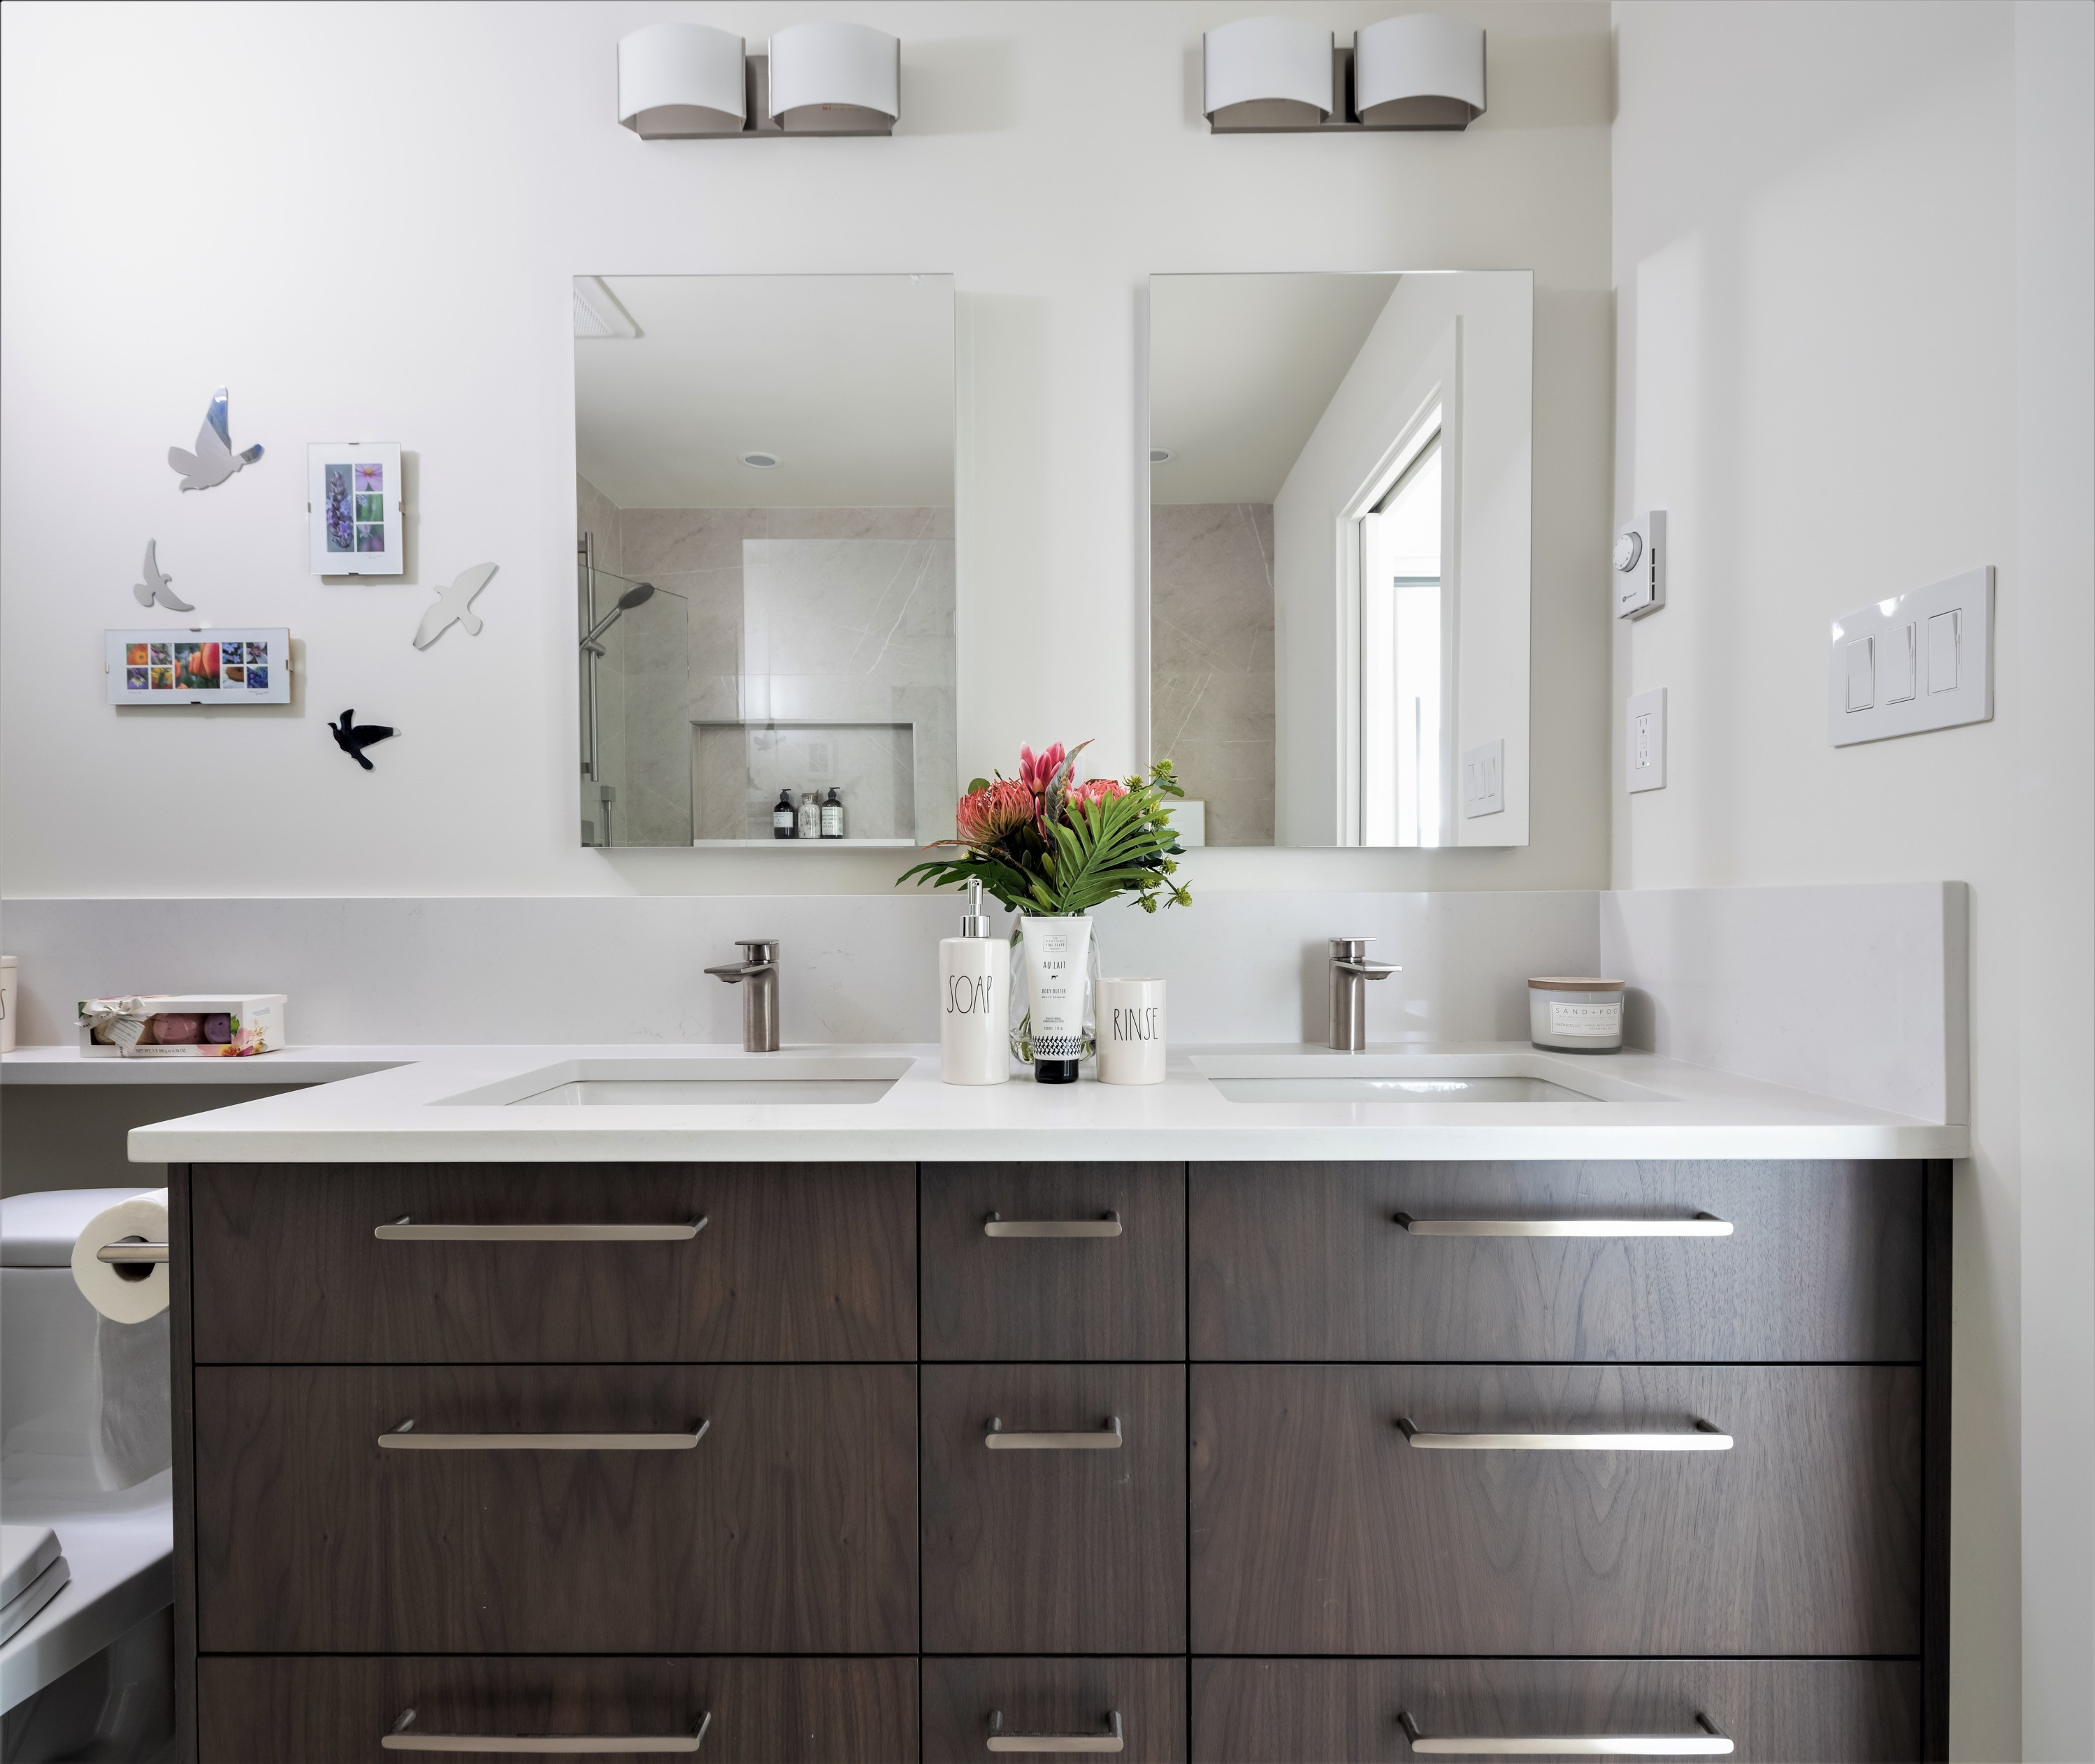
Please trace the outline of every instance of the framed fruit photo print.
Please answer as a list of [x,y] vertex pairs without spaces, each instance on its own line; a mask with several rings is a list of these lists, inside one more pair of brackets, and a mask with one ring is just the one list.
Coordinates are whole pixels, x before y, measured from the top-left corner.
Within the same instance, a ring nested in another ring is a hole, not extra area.
[[191,628],[112,629],[104,632],[106,701],[120,706],[287,704],[290,702],[290,635],[285,628]]
[[401,449],[398,443],[311,443],[309,447],[309,538],[311,572],[325,575],[398,575],[404,572],[403,493],[401,481]]

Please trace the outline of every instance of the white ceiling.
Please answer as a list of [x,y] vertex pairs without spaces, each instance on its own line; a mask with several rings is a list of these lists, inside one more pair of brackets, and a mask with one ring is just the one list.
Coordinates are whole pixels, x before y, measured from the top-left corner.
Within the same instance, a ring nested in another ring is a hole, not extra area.
[[1272,503],[1398,282],[1397,275],[1283,274],[1158,275],[1152,278],[1150,298],[1151,445],[1173,450],[1173,459],[1151,469],[1154,503]]
[[[950,506],[954,497],[954,292],[950,276],[807,276],[604,277],[602,281],[638,328],[638,338],[577,338],[574,342],[578,470],[620,507],[863,506]],[[760,471],[741,464],[738,455],[754,450],[777,455],[780,467]]]

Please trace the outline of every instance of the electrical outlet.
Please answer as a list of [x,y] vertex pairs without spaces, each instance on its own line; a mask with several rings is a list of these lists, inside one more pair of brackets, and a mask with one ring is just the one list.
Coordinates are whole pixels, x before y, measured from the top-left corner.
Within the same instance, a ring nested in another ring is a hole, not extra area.
[[1663,788],[1666,784],[1666,690],[1662,688],[1630,696],[1627,703],[1625,734],[1626,786],[1631,793]]

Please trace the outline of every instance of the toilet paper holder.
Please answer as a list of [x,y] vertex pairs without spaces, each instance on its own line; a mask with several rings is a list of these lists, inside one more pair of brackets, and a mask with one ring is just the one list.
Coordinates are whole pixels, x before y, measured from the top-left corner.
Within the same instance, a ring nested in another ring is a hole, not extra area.
[[95,1260],[107,1264],[165,1264],[169,1259],[169,1244],[129,1239],[106,1244],[95,1250]]

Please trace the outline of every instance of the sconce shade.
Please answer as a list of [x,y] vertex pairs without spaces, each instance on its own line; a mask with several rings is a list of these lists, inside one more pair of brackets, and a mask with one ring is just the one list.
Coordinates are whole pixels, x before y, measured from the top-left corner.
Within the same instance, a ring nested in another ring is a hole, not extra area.
[[1252,16],[1206,31],[1204,39],[1204,112],[1218,128],[1283,129],[1315,126],[1333,112],[1335,49],[1331,33],[1300,19]]
[[1460,130],[1485,110],[1485,34],[1482,28],[1456,18],[1421,13],[1390,18],[1359,29],[1355,38],[1354,79],[1356,108],[1361,124],[1370,128]]
[[679,138],[743,132],[746,114],[743,39],[736,35],[694,23],[671,22],[645,28],[621,38],[618,46],[620,122],[645,139]]
[[888,133],[899,117],[899,41],[894,37],[862,24],[821,20],[778,30],[769,40],[768,112],[786,133]]

